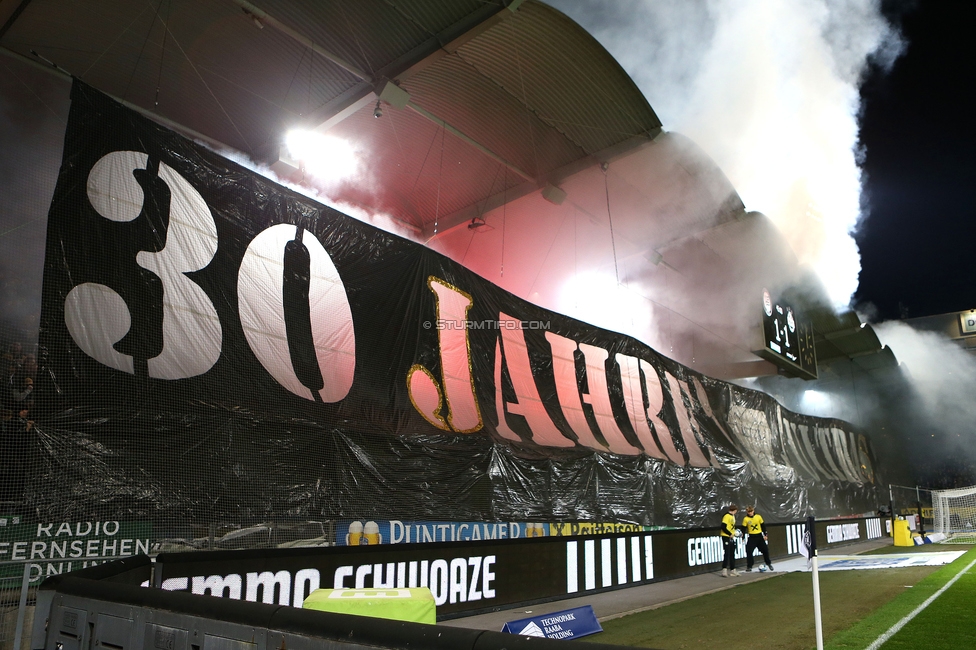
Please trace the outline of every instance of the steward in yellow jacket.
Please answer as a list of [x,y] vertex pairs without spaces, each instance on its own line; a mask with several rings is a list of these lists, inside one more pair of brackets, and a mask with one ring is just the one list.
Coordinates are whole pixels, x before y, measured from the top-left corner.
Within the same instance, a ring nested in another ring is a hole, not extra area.
[[773,571],[773,567],[771,563],[767,542],[768,536],[766,525],[761,515],[756,513],[754,506],[747,506],[746,511],[747,515],[743,520],[743,527],[747,535],[746,552],[747,572],[751,572],[754,561],[754,553],[757,548],[760,551],[765,562],[766,567],[769,571]]
[[736,539],[742,534],[736,527],[735,517],[738,509],[736,505],[733,504],[728,507],[727,512],[723,515],[722,522],[720,529],[720,536],[722,540],[724,553],[722,573],[723,577],[738,576],[739,574],[735,569],[735,561]]

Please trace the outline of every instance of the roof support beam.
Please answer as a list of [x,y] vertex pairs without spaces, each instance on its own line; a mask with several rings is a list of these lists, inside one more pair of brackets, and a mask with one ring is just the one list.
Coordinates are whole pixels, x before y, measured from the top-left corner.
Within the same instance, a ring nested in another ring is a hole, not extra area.
[[366,106],[373,104],[376,99],[375,93],[370,92],[326,120],[313,129],[321,133],[325,133]]
[[382,88],[378,88],[379,99],[397,109],[408,108],[417,114],[450,132],[455,136],[502,165],[527,181],[535,183],[536,179],[505,159],[449,123],[413,102],[409,93],[391,81],[386,81]]
[[470,223],[473,219],[499,207],[508,202],[521,198],[546,185],[545,181],[557,187],[566,179],[585,169],[611,162],[643,147],[652,145],[654,141],[663,131],[658,127],[654,132],[633,137],[590,156],[586,156],[548,174],[545,179],[533,180],[501,191],[487,197],[483,200],[452,213],[439,220],[439,228],[437,233],[427,233],[431,240],[440,238],[450,231]]
[[[488,5],[430,39],[409,54],[423,53],[419,60],[400,59],[385,67],[377,79],[354,64],[343,59],[273,17],[247,0],[232,0],[255,19],[271,26],[359,78],[361,82],[340,96],[342,106],[331,107],[338,109],[323,122],[315,127],[316,131],[325,132],[359,110],[377,95],[384,99],[390,90],[405,97],[404,103],[390,102],[398,108],[407,108],[444,129],[528,181],[536,182],[532,176],[451,124],[410,100],[408,94],[390,81],[388,75],[392,76],[417,68],[420,63],[435,56],[446,47],[456,49],[465,40],[465,36],[473,37],[474,28],[482,25],[502,9],[502,5]],[[509,0],[507,8],[513,13],[524,0]],[[430,51],[435,42],[437,47]]]
[[431,36],[419,45],[371,75],[353,63],[347,61],[278,20],[247,0],[231,0],[258,21],[271,26],[357,77],[360,81],[354,84],[312,113],[310,117],[314,128],[320,128],[323,123],[374,93],[378,94],[377,83],[390,79],[399,79],[424,67],[441,56],[455,50],[468,40],[514,13],[523,0],[498,0],[494,2],[485,2],[480,8],[438,33]]
[[[239,151],[238,149],[217,140],[212,137],[194,130],[148,109],[116,96],[106,93],[102,93],[115,101],[129,108],[170,129],[190,138],[206,143],[216,151]],[[43,59],[44,63],[27,57],[0,45],[0,54],[8,56],[26,64],[49,73],[64,80],[70,84],[74,76],[56,64]]]
[[430,121],[440,126],[457,137],[510,170],[527,181],[534,183],[536,182],[533,177],[491,150],[478,142],[447,122],[411,101],[407,101],[406,107]]
[[246,12],[260,22],[268,24],[294,40],[307,47],[324,58],[330,61],[364,81],[372,83],[373,79],[371,75],[354,64],[338,56],[276,19],[246,0],[231,0]]
[[7,9],[13,6],[13,2],[7,3],[0,11],[0,18],[5,18],[5,20],[0,28],[0,38],[2,38],[11,27],[30,2],[32,0],[22,0],[19,5],[8,12]]
[[831,341],[849,337],[851,336],[860,335],[865,327],[865,323],[855,327],[832,331],[822,334],[822,340]]

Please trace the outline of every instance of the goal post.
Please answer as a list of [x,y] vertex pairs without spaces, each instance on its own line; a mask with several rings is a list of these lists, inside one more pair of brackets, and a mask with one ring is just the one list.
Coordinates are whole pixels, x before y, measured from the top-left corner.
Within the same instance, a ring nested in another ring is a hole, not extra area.
[[949,542],[954,541],[968,543],[976,542],[976,486],[946,490],[932,490],[932,495],[934,526],[935,532],[945,534]]

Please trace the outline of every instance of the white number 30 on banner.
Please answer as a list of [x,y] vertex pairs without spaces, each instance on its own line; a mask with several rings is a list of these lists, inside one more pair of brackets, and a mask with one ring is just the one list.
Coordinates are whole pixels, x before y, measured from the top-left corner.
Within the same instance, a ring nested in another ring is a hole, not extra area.
[[[351,388],[355,366],[355,340],[352,315],[344,287],[333,262],[319,240],[293,225],[277,224],[257,235],[248,247],[238,274],[238,298],[241,323],[247,342],[262,365],[284,388],[306,399],[327,402],[341,401]],[[218,237],[214,219],[204,199],[182,176],[160,161],[157,176],[170,188],[170,214],[164,247],[157,252],[141,251],[136,255],[136,264],[158,276],[163,288],[162,349],[159,355],[146,361],[150,378],[173,380],[203,375],[215,364],[221,353],[222,331],[216,310],[206,292],[185,274],[206,268],[218,250]],[[65,321],[72,339],[89,356],[107,366],[134,375],[135,359],[114,349],[131,328],[132,314],[124,299],[113,288],[97,283],[84,283],[73,287],[65,299]],[[148,167],[148,154],[131,151],[116,151],[101,158],[89,173],[87,187],[88,200],[99,215],[115,223],[135,221],[143,212],[145,195],[133,172]],[[298,246],[307,254],[307,317],[310,333],[318,384],[313,390],[299,377],[290,360],[289,336],[284,307],[283,273],[286,249]]]
[[[171,380],[193,377],[205,373],[216,363],[221,351],[222,331],[216,310],[206,293],[184,274],[206,268],[217,251],[218,240],[215,223],[206,202],[184,178],[164,163],[159,163],[158,177],[167,184],[171,194],[169,223],[164,247],[157,252],[140,251],[136,256],[137,264],[159,277],[163,288],[162,351],[147,362],[149,377]],[[65,299],[65,323],[74,341],[86,354],[105,365],[134,375],[134,357],[119,352],[113,348],[127,333],[131,325],[131,312],[124,300],[114,289],[98,283],[84,283],[74,287]],[[130,222],[139,217],[143,209],[144,193],[132,172],[138,169],[146,169],[148,154],[131,151],[117,151],[104,156],[94,166],[89,174],[87,185],[88,198],[94,208],[102,217],[115,222]]]

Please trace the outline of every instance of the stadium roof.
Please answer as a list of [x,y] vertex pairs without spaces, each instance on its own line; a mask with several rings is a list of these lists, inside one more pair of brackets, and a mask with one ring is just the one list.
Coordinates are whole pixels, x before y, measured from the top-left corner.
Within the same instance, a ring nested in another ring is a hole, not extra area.
[[[494,277],[498,245],[504,261],[505,239],[457,226],[476,225],[507,204],[509,225],[534,247],[541,227],[553,229],[583,213],[595,229],[583,237],[592,253],[612,261],[613,274],[658,309],[672,310],[697,326],[688,356],[676,350],[669,319],[668,351],[686,363],[756,363],[743,334],[730,332],[714,319],[749,320],[741,312],[767,277],[787,277],[798,264],[779,232],[761,215],[747,212],[730,182],[706,154],[683,136],[663,133],[657,116],[631,78],[593,37],[563,13],[535,0],[361,0],[354,3],[313,0],[88,0],[0,0],[0,49],[72,75],[184,133],[271,165],[278,175],[300,182],[304,173],[279,156],[286,131],[299,127],[339,137],[367,154],[367,175],[346,183],[334,193],[343,200],[389,216],[424,240],[486,277]],[[517,294],[558,311],[557,293],[566,278],[576,274],[580,261],[574,226],[569,244],[550,234],[544,259],[537,254],[511,255],[502,285]],[[826,307],[813,315],[820,365],[847,358],[868,370],[896,365],[893,354],[852,314],[836,316]],[[744,287],[740,296],[723,279],[735,276]],[[469,252],[476,233],[479,251]]]
[[[246,153],[256,161],[275,162],[286,130],[299,126],[353,139],[370,149],[373,195],[357,197],[423,235],[460,224],[506,200],[558,182],[573,172],[648,141],[660,131],[660,121],[630,77],[592,36],[556,9],[532,0],[363,0],[353,3],[305,0],[161,0],[157,2],[34,0],[0,0],[0,47],[60,69],[178,129]],[[373,119],[379,96],[382,119]]]
[[862,323],[856,312],[848,311],[838,315],[829,310],[821,308],[813,310],[810,314],[816,333],[815,341],[818,365],[823,367],[837,360],[849,360],[865,371],[874,372],[893,370],[899,365],[892,349],[882,344],[872,326],[867,323]]

